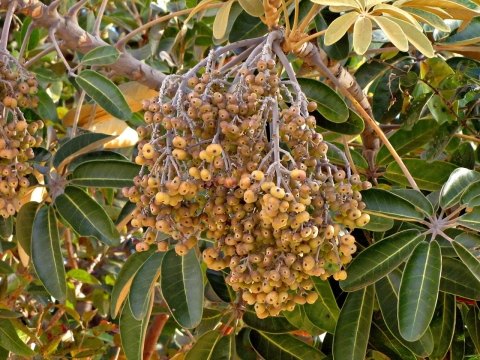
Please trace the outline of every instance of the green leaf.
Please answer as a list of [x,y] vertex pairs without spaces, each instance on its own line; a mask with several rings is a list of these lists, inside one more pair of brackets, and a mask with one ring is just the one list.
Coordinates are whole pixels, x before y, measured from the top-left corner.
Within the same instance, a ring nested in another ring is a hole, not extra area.
[[347,279],[340,282],[341,288],[345,291],[354,291],[374,283],[389,273],[403,262],[412,252],[416,245],[425,239],[425,235],[421,235],[418,230],[405,230],[388,237],[368,247],[357,256],[347,268]]
[[62,163],[68,163],[74,159],[75,157],[86,153],[110,141],[116,137],[105,134],[97,133],[87,133],[85,134],[79,135],[70,140],[63,144],[53,157],[53,166],[58,169]]
[[456,318],[455,325],[454,334],[449,353],[451,360],[463,360],[465,351],[465,343],[466,331],[463,319],[462,318],[461,310],[458,308],[456,308]]
[[2,240],[6,240],[12,235],[13,231],[13,217],[3,218],[2,216],[0,219],[0,239]]
[[137,252],[128,257],[128,258],[121,268],[113,287],[111,297],[110,312],[112,317],[115,318],[120,310],[123,302],[126,299],[131,287],[132,282],[135,275],[144,263],[151,257],[154,252],[152,251],[147,251],[143,252]]
[[384,355],[388,356],[389,360],[415,360],[418,358],[396,338],[392,335],[382,318],[376,318],[372,321],[371,325],[369,343],[372,348],[383,353]]
[[457,122],[445,122],[438,127],[430,140],[425,148],[425,159],[430,163],[437,159],[443,152],[447,146],[453,138],[460,126]]
[[52,99],[46,92],[43,88],[38,88],[38,92],[36,95],[39,99],[38,103],[37,108],[38,113],[43,120],[49,120],[53,122],[58,121],[58,117],[56,107]]
[[124,96],[115,84],[111,81],[97,72],[90,70],[83,70],[75,79],[77,84],[96,102],[105,110],[114,117],[123,120],[129,120],[132,116],[132,112]]
[[55,200],[55,205],[64,220],[68,222],[75,232],[82,236],[92,236],[109,246],[117,246],[120,242],[120,235],[117,230],[112,221],[102,207],[84,191],[74,186],[67,186],[63,194],[57,196]]
[[480,281],[480,261],[466,248],[460,243],[453,240],[452,245],[456,252],[458,256],[476,278]]
[[383,318],[387,327],[392,334],[402,345],[406,347],[418,356],[427,357],[432,352],[434,345],[434,340],[432,336],[432,333],[428,328],[421,338],[416,341],[411,342],[404,339],[399,332],[397,311],[398,307],[398,297],[402,274],[400,270],[396,269],[375,283],[375,288],[379,305],[382,312]]
[[[395,149],[398,155],[402,156],[412,151],[417,149],[429,141],[431,138],[438,125],[436,121],[431,119],[425,119],[417,122],[409,131],[402,129],[396,131],[393,135],[389,137],[389,141]],[[376,163],[380,165],[387,164],[395,160],[385,145],[382,145],[376,157]]]
[[230,32],[229,37],[229,42],[232,43],[242,40],[258,37],[265,35],[268,31],[268,27],[258,18],[250,16],[247,12],[242,12],[237,18],[234,23]]
[[333,358],[337,360],[343,359],[358,360],[364,360],[367,347],[373,311],[374,299],[374,286],[367,286],[367,287],[348,294],[339,316],[333,339]]
[[264,10],[262,2],[258,0],[239,0],[239,2],[243,9],[250,15],[254,17],[258,17],[264,14],[265,10]]
[[414,341],[419,339],[427,330],[433,315],[438,295],[442,261],[440,247],[436,240],[429,243],[423,242],[418,244],[407,262],[403,274],[399,294],[398,316],[399,320],[399,329],[402,337],[408,341]]
[[202,273],[199,263],[194,251],[189,251],[185,256],[178,256],[173,249],[167,251],[163,259],[162,264],[161,289],[164,299],[174,318],[181,326],[188,328],[194,328],[200,323],[202,316],[204,291]]
[[389,191],[399,196],[413,204],[417,209],[427,215],[433,216],[434,212],[433,206],[430,202],[420,191],[413,189],[392,189]]
[[0,260],[0,275],[2,274],[6,274],[6,275],[15,273],[15,270],[9,265],[4,261],[2,260]]
[[130,162],[111,160],[107,161],[103,160],[85,162],[77,166],[73,172],[71,179],[72,180],[72,184],[80,186],[102,188],[116,188],[129,187],[133,186],[133,178],[139,174],[141,166]]
[[369,223],[363,226],[362,225],[362,229],[368,230],[376,232],[388,231],[389,230],[394,226],[394,220],[389,218],[382,217],[371,214],[370,215],[370,219]]
[[107,45],[95,48],[84,55],[80,63],[85,66],[103,66],[112,64],[116,62],[120,56],[120,52],[116,48],[112,46]]
[[321,279],[318,277],[311,277],[314,287],[319,296],[318,300],[313,304],[305,304],[304,306],[305,312],[309,320],[317,327],[333,334],[335,330],[335,327],[339,317],[340,311],[329,282]]
[[440,285],[440,290],[451,294],[474,300],[480,300],[480,283],[471,272],[465,264],[455,259],[447,257],[442,257],[442,269]]
[[270,316],[264,319],[259,319],[254,312],[246,311],[242,318],[245,324],[255,329],[263,332],[272,333],[289,333],[298,329],[290,323],[285,317],[281,316]]
[[[343,157],[345,152],[345,148],[343,144],[335,142],[329,142],[338,148],[342,152],[342,156],[335,150],[330,146],[329,147],[327,153],[327,157],[330,162],[343,166],[345,165],[344,159]],[[364,171],[368,170],[368,165],[364,157],[360,153],[356,151],[350,150],[353,162],[358,170],[364,170]]]
[[[123,350],[127,359],[128,360],[135,360],[142,359],[143,357],[144,340],[149,320],[149,316],[139,320],[135,319],[130,308],[130,304],[128,298],[124,305],[119,321],[120,336]],[[151,300],[153,304],[153,299],[151,299]]]
[[151,255],[138,270],[134,276],[133,280],[130,287],[129,297],[130,307],[133,315],[135,319],[140,320],[146,316],[150,300],[150,296],[157,280],[160,275],[161,264],[164,253],[162,252],[153,252]]
[[313,324],[311,322],[306,315],[304,305],[299,305],[297,304],[293,311],[283,311],[282,313],[289,322],[293,325],[299,329],[305,330],[313,336],[320,335],[325,331],[317,327]]
[[74,158],[73,160],[69,162],[68,167],[68,171],[72,171],[80,164],[92,161],[102,161],[107,162],[112,160],[117,161],[130,162],[130,160],[125,156],[117,152],[111,151],[99,150],[101,151],[93,151],[79,156]]
[[[403,131],[411,131],[414,125],[418,123],[427,104],[433,94],[431,91],[430,93],[422,94],[415,98],[409,103],[404,112],[400,116],[400,122],[402,123]],[[419,134],[419,138],[423,140],[423,134]],[[430,118],[428,121],[429,122],[433,121]],[[409,135],[417,134],[419,133],[412,133]],[[388,139],[390,140],[395,134]],[[431,129],[427,129],[428,132]]]
[[333,90],[328,86],[321,82],[313,79],[299,78],[297,80],[302,90],[310,101],[314,101],[317,105],[317,111],[325,118],[329,121],[336,123],[343,123],[347,121],[349,116],[349,111],[347,106],[341,97]]
[[236,344],[235,340],[234,333],[224,336],[218,341],[213,350],[212,359],[225,360],[230,360],[236,358]]
[[332,122],[326,119],[322,116],[315,110],[311,115],[315,116],[317,125],[325,129],[339,134],[348,135],[357,135],[361,133],[364,129],[364,123],[362,118],[352,110],[349,110],[349,116],[346,122],[338,123]]
[[81,282],[86,284],[97,285],[101,285],[101,282],[94,276],[83,269],[72,269],[67,272],[67,277]]
[[11,352],[14,355],[28,357],[35,355],[35,352],[29,347],[21,340],[16,332],[15,328],[10,320],[4,318],[0,318],[0,346]]
[[434,316],[430,325],[431,331],[432,332],[435,345],[432,352],[429,357],[429,359],[436,360],[443,360],[445,357],[451,344],[454,333],[456,306],[455,296],[442,292],[440,292],[435,311]]
[[477,306],[472,306],[469,310],[465,319],[465,324],[468,331],[477,351],[480,352],[480,327],[479,310]]
[[362,191],[362,201],[365,202],[366,206],[365,212],[394,219],[412,219],[423,220],[424,216],[421,212],[417,211],[415,205],[399,196],[387,190],[376,188],[373,189]]
[[467,186],[467,187],[464,191],[461,196],[460,202],[462,205],[466,203],[467,207],[472,207],[480,205],[478,202],[478,198],[480,194],[480,181],[476,181],[471,184]]
[[23,316],[22,314],[17,312],[11,311],[7,309],[0,309],[0,318],[18,318]]
[[463,194],[470,184],[480,179],[480,173],[475,171],[463,168],[457,168],[452,172],[447,181],[443,186],[441,191],[440,198],[440,204],[443,209],[447,209],[457,204],[460,200]]
[[[418,159],[405,159],[404,157],[403,162],[413,177],[420,189],[432,191],[439,190],[446,181],[451,173],[457,168],[455,165],[441,161],[436,161],[429,163],[424,160]],[[394,162],[387,167],[387,171],[384,173],[384,177],[401,185],[410,186],[410,185],[398,164]]]
[[185,357],[185,360],[215,360],[219,358],[213,357],[215,348],[219,341],[223,337],[221,331],[216,330],[212,330],[207,332],[200,337],[189,351]]
[[469,169],[473,169],[475,165],[475,155],[473,147],[470,143],[462,143],[453,153],[450,158],[450,162],[460,167],[464,167]]
[[225,277],[225,273],[221,271],[215,271],[207,268],[206,276],[213,290],[218,297],[223,301],[227,302],[231,302],[235,300],[236,295],[231,288],[231,287],[226,284]]
[[237,356],[240,356],[237,354],[241,354],[241,360],[257,360],[258,356],[253,348],[250,343],[249,336],[251,329],[244,326],[235,337],[236,347]]
[[457,224],[468,228],[473,230],[480,231],[480,206],[475,206],[472,211],[463,215],[457,219]]
[[466,45],[478,43],[480,40],[480,17],[477,16],[473,18],[463,30],[451,35],[442,42],[447,45]]
[[266,333],[255,330],[251,330],[249,336],[251,345],[252,345],[256,352],[266,359],[298,360],[303,360],[307,359],[312,360],[319,360],[324,358],[324,356],[319,350],[288,334],[274,334]]
[[57,221],[53,207],[44,206],[38,210],[34,219],[32,235],[31,252],[32,259],[35,270],[40,280],[48,292],[56,299],[60,301],[64,300],[66,296],[66,290],[65,271],[63,263],[63,259],[60,246],[60,239],[58,231]]

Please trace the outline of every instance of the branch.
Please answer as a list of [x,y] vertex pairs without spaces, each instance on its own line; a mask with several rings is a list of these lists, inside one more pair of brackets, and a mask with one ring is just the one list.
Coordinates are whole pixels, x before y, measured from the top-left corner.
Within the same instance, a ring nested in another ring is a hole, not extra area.
[[159,336],[161,335],[163,328],[169,317],[169,315],[165,313],[160,313],[155,316],[149,329],[146,335],[144,346],[143,356],[143,360],[149,360],[155,351]]
[[[18,0],[16,11],[32,18],[32,23],[37,27],[45,28],[54,31],[56,37],[63,40],[64,46],[72,51],[78,51],[84,54],[98,47],[110,45],[103,40],[84,31],[77,23],[76,19],[70,19],[61,15],[56,11],[49,11],[48,7],[38,0]],[[166,76],[159,71],[154,69],[138,60],[124,51],[115,63],[108,66],[117,74],[138,82],[150,88],[158,90]],[[10,0],[0,0],[0,9],[9,9]]]

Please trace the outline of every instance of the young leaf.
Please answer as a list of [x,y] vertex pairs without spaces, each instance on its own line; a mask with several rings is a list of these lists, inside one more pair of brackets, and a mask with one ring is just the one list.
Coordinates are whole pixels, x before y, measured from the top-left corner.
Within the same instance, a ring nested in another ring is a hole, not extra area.
[[22,341],[19,337],[12,323],[9,319],[4,318],[0,318],[0,346],[11,352],[14,355],[25,357],[29,357],[35,355],[35,352]]
[[456,252],[458,256],[462,261],[469,269],[474,276],[480,281],[480,261],[466,248],[460,243],[456,241],[452,241],[452,245]]
[[340,312],[339,308],[329,282],[313,276],[311,279],[314,285],[315,289],[319,296],[318,300],[313,304],[305,304],[304,306],[305,312],[308,318],[315,326],[333,334],[335,330],[335,328]]
[[137,252],[131,255],[123,265],[115,281],[112,291],[111,297],[110,312],[112,317],[115,318],[120,310],[125,299],[126,299],[131,287],[132,282],[135,275],[142,266],[154,253],[154,251],[146,251],[144,252]]
[[463,168],[456,168],[450,175],[448,179],[442,188],[440,196],[440,204],[442,208],[447,209],[451,207],[459,202],[464,192],[470,184],[480,179],[480,173],[475,171]]
[[263,332],[272,333],[289,333],[298,329],[290,323],[285,317],[281,316],[270,316],[264,319],[259,319],[254,312],[246,311],[242,318],[245,324],[255,329]]
[[107,245],[112,246],[117,246],[120,242],[120,235],[117,230],[112,221],[101,206],[84,191],[74,186],[67,186],[63,194],[57,196],[55,200],[55,206],[63,218],[68,222],[75,232],[82,236],[93,236]]
[[310,360],[320,360],[324,358],[324,356],[319,350],[288,334],[274,334],[266,333],[255,330],[251,330],[249,336],[251,344],[257,353],[265,359],[299,360],[309,359]]
[[466,265],[455,259],[447,257],[442,257],[442,269],[440,285],[440,290],[451,294],[474,300],[480,300],[480,283],[470,271]]
[[368,342],[371,321],[373,312],[374,298],[375,291],[373,286],[367,286],[367,287],[348,294],[339,316],[333,339],[333,358],[336,360],[344,359],[359,360],[364,360]]
[[53,207],[48,206],[44,206],[36,213],[33,224],[31,251],[32,261],[37,274],[40,280],[48,292],[56,299],[60,301],[64,301],[66,294],[66,288],[65,271],[63,263],[63,258],[61,253],[59,233],[58,232],[57,221]]
[[140,320],[144,318],[148,311],[149,299],[156,282],[160,274],[160,270],[162,259],[165,253],[161,252],[153,252],[151,255],[138,270],[134,276],[132,283],[131,283],[129,295],[130,308],[135,319]]
[[252,16],[257,17],[261,16],[263,15],[265,11],[263,7],[262,2],[258,0],[239,0],[239,2],[242,7],[246,12]]
[[372,39],[372,23],[370,19],[366,17],[361,17],[354,23],[353,40],[353,46],[354,50],[357,54],[362,55],[367,51]]
[[326,45],[331,45],[343,37],[343,36],[354,23],[358,19],[359,15],[356,11],[352,12],[349,12],[341,16],[333,21],[329,26],[325,34],[324,41]]
[[453,295],[442,292],[440,292],[433,318],[430,327],[433,335],[434,345],[435,345],[432,352],[429,356],[430,359],[435,360],[443,360],[447,353],[453,338],[454,332],[456,308],[456,303],[455,298]]
[[111,115],[122,120],[129,120],[132,116],[132,112],[124,96],[115,84],[110,80],[95,71],[89,70],[83,70],[75,79],[77,84],[96,102]]
[[375,288],[379,305],[382,312],[384,322],[394,337],[404,346],[418,356],[423,357],[428,357],[433,350],[434,344],[432,333],[428,328],[421,338],[416,341],[410,342],[405,340],[399,332],[397,311],[398,305],[398,297],[402,274],[400,270],[396,269],[375,283]]
[[130,162],[110,160],[109,161],[101,160],[83,162],[76,167],[71,176],[72,184],[85,187],[108,188],[116,188],[129,187],[133,186],[133,178],[139,174],[141,166]]
[[423,242],[418,244],[407,262],[403,274],[399,294],[398,316],[399,320],[399,329],[402,337],[408,341],[414,341],[419,339],[427,330],[433,315],[438,295],[442,261],[440,247],[436,240],[429,243]]
[[418,230],[406,230],[397,233],[378,242],[368,247],[357,256],[347,268],[347,279],[340,282],[341,288],[345,291],[354,291],[374,283],[389,273],[403,262],[412,252],[416,245],[425,240],[425,235],[421,235]]
[[110,136],[105,134],[89,133],[79,135],[68,141],[62,145],[56,153],[53,158],[53,166],[58,169],[64,164],[72,161],[75,157],[86,153],[102,145],[115,138],[114,136]]
[[204,291],[202,273],[199,262],[193,250],[183,256],[178,256],[173,249],[167,251],[162,261],[161,290],[166,303],[176,321],[182,326],[188,328],[194,328],[200,323],[202,316]]
[[[137,360],[143,358],[144,341],[149,320],[149,316],[145,316],[142,320],[138,320],[133,316],[128,298],[124,305],[119,321],[120,336],[122,343],[122,347],[127,360]],[[150,309],[151,312],[151,305],[153,305],[153,296],[150,296],[151,300]]]
[[120,55],[120,52],[116,48],[112,46],[107,45],[95,48],[84,55],[81,61],[82,65],[87,66],[103,66],[112,64],[116,62]]
[[377,188],[376,188],[365,191],[362,192],[362,201],[365,202],[366,206],[365,212],[371,213],[380,216],[397,219],[416,219],[421,220],[424,218],[424,214],[420,213],[412,203],[389,191]]
[[213,26],[213,34],[216,39],[220,39],[224,37],[228,26],[228,22],[230,10],[234,1],[230,0],[230,1],[225,2],[219,10],[215,18]]
[[344,123],[349,118],[349,111],[347,106],[340,96],[328,86],[321,82],[313,79],[297,78],[298,82],[302,90],[310,101],[314,101],[317,105],[317,110],[326,120],[336,123]]

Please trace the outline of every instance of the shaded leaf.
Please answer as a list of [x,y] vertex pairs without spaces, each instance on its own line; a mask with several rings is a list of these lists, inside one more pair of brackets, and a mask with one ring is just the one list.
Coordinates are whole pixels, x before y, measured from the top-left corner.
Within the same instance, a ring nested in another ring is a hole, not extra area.
[[111,160],[129,162],[130,160],[126,157],[118,152],[112,151],[98,150],[100,151],[93,151],[79,156],[74,158],[73,160],[69,162],[68,167],[68,171],[72,171],[79,165],[86,162],[95,161],[102,161],[107,162]]
[[120,234],[109,217],[101,206],[84,191],[74,186],[67,186],[63,194],[59,195],[55,200],[55,206],[64,219],[68,222],[75,232],[82,236],[92,236],[109,246],[114,246],[120,244]]
[[333,342],[333,358],[337,360],[343,359],[360,360],[364,360],[367,347],[373,311],[374,299],[374,286],[368,286],[364,288],[348,294],[340,314],[335,331]]
[[120,56],[120,52],[116,48],[112,46],[106,45],[107,46],[102,46],[95,48],[84,55],[81,62],[84,66],[100,66],[109,65],[115,63]]
[[268,31],[268,27],[258,18],[250,16],[247,12],[242,12],[235,21],[229,34],[229,42],[233,43],[237,41],[258,37],[265,35]]
[[9,265],[4,261],[2,260],[0,260],[0,275],[5,274],[7,274],[6,275],[15,273],[15,270]]
[[452,245],[456,252],[458,256],[476,278],[480,281],[480,262],[477,257],[476,257],[466,248],[460,243],[456,241],[452,241]]
[[43,120],[47,120],[55,122],[58,120],[57,112],[56,107],[51,97],[47,94],[43,88],[38,88],[38,92],[36,95],[39,99],[38,103],[37,108],[38,113]]
[[255,330],[251,330],[249,336],[250,342],[256,352],[266,359],[299,360],[309,359],[314,360],[319,360],[324,358],[324,356],[319,350],[288,334],[274,334],[266,333]]
[[455,298],[453,295],[442,292],[440,292],[433,318],[430,326],[435,345],[432,352],[429,357],[431,360],[443,360],[447,353],[453,338],[455,323],[456,303]]
[[[135,360],[142,359],[143,355],[144,341],[148,325],[149,317],[147,316],[141,320],[138,320],[133,316],[128,298],[123,307],[119,322],[120,337],[122,342],[122,347],[127,360]],[[153,299],[150,300],[153,304]]]
[[319,296],[318,300],[313,304],[305,304],[304,306],[305,312],[309,320],[317,327],[333,334],[335,330],[335,328],[340,312],[339,308],[329,282],[321,279],[318,277],[311,277],[314,287]]
[[457,219],[457,225],[461,225],[473,230],[480,231],[480,206],[475,206],[472,211],[463,215]]
[[417,245],[406,264],[403,274],[399,294],[399,303],[398,307],[399,329],[403,338],[409,341],[414,341],[419,339],[427,330],[433,315],[438,295],[442,262],[440,247],[436,240],[429,243],[423,242]]
[[438,127],[427,145],[425,149],[425,158],[428,162],[432,162],[438,158],[443,152],[461,125],[455,122],[445,122]]
[[371,347],[379,351],[388,356],[390,360],[408,360],[406,359],[416,360],[417,358],[414,354],[392,335],[385,323],[381,318],[379,318],[372,321],[371,325],[369,342]]
[[292,311],[283,311],[282,313],[289,322],[296,327],[303,330],[309,332],[312,336],[321,335],[325,331],[317,327],[313,324],[311,322],[307,316],[305,310],[304,305],[298,305],[298,303]]
[[139,174],[141,167],[142,166],[129,162],[114,160],[96,160],[82,163],[76,167],[71,176],[72,184],[80,186],[102,188],[116,188],[129,187],[133,186],[133,178]]
[[270,316],[264,319],[259,319],[254,312],[246,311],[242,318],[245,324],[255,329],[263,332],[272,333],[289,333],[298,329],[290,323],[285,317],[281,316]]
[[347,268],[347,279],[340,282],[341,288],[345,291],[354,291],[374,283],[389,273],[403,262],[412,252],[416,245],[425,239],[425,235],[421,235],[418,230],[406,230],[397,233],[378,242],[368,247],[355,258]]
[[391,230],[390,229],[394,226],[394,220],[389,218],[382,217],[371,214],[370,215],[370,219],[369,223],[363,226],[362,225],[362,229],[378,232]]
[[471,306],[466,316],[465,320],[465,324],[468,331],[477,351],[480,352],[480,327],[479,310],[477,306]]
[[416,219],[421,220],[425,217],[421,212],[417,211],[415,205],[390,191],[377,188],[373,188],[373,189],[362,191],[362,201],[365,202],[366,206],[365,212],[381,216],[398,219]]
[[480,17],[477,16],[473,18],[465,28],[461,31],[456,32],[455,34],[451,35],[442,42],[447,45],[466,45],[478,43],[480,40]]
[[60,240],[54,208],[44,206],[38,210],[34,219],[32,235],[31,252],[32,259],[35,270],[40,280],[48,292],[55,298],[60,301],[65,300],[66,292],[65,270],[64,268],[60,245]]
[[203,280],[200,265],[194,251],[189,251],[189,253],[183,256],[178,256],[173,249],[166,252],[162,262],[161,290],[166,303],[176,321],[182,326],[188,328],[194,328],[200,323],[203,309]]
[[215,271],[207,268],[206,276],[212,288],[215,293],[221,300],[226,302],[230,302],[234,301],[236,296],[231,287],[226,284],[225,277],[225,273],[222,271]]
[[101,285],[101,282],[94,276],[83,269],[72,269],[67,272],[67,277],[81,282],[86,284],[97,285]]
[[462,143],[453,153],[450,158],[450,162],[460,167],[468,168],[469,169],[473,169],[475,165],[475,155],[473,147],[470,143]]
[[317,125],[325,129],[339,134],[348,135],[357,135],[361,133],[364,129],[364,123],[362,118],[357,114],[351,110],[349,110],[349,116],[346,122],[338,123],[332,122],[326,119],[322,116],[315,110],[311,115],[315,116]]
[[222,337],[222,333],[217,330],[212,330],[204,334],[197,340],[193,346],[188,352],[184,360],[215,360],[219,358],[213,357],[215,348],[219,341]]
[[[414,125],[418,123],[423,113],[428,102],[432,96],[434,92],[427,93],[421,94],[413,99],[408,105],[405,110],[400,116],[400,121],[403,126],[403,130],[411,131]],[[395,134],[388,139],[391,141],[391,139]],[[430,128],[425,130],[427,131],[431,129]],[[422,137],[423,133],[419,135]],[[414,134],[418,134],[416,131]],[[413,135],[412,133],[409,135]],[[431,122],[431,120],[428,121]]]
[[451,294],[474,300],[480,300],[480,283],[470,271],[467,266],[460,261],[449,257],[442,257],[442,270],[440,284],[440,290]]
[[15,355],[29,357],[35,355],[35,352],[29,347],[21,340],[16,332],[15,328],[9,319],[0,318],[0,346],[11,352]]
[[480,205],[478,202],[478,197],[480,194],[480,181],[476,181],[467,186],[467,187],[463,192],[461,196],[460,203],[463,204],[467,204],[467,207],[471,207]]

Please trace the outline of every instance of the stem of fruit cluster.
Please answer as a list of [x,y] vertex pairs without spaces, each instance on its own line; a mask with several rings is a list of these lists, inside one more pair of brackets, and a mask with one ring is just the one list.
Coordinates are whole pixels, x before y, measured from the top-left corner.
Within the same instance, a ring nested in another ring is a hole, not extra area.
[[3,28],[0,40],[0,50],[5,51],[6,53],[7,50],[8,38],[10,30],[10,26],[13,19],[15,9],[17,5],[15,1],[12,1],[9,5],[7,12],[5,16],[3,24]]

